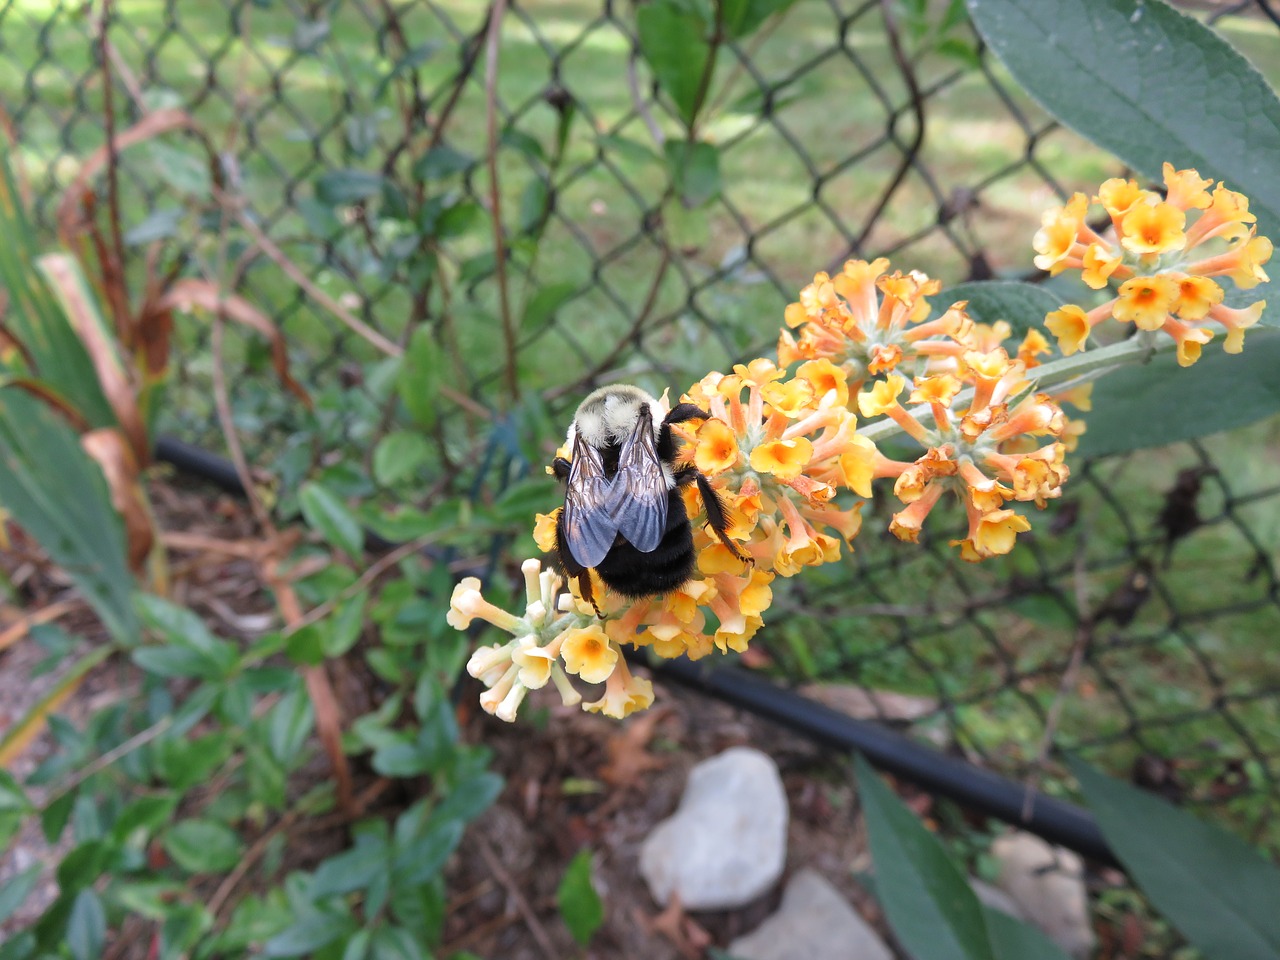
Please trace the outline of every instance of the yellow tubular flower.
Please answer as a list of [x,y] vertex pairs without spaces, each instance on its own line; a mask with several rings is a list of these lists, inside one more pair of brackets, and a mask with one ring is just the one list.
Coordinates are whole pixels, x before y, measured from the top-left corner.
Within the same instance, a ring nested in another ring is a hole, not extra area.
[[1121,243],[1125,249],[1135,254],[1160,255],[1183,249],[1188,242],[1184,229],[1186,217],[1184,212],[1171,204],[1164,202],[1152,203],[1138,203],[1126,213],[1120,223]]
[[548,554],[554,552],[556,544],[556,529],[559,517],[563,508],[558,507],[549,514],[538,514],[535,519],[534,536],[535,543],[541,551]]
[[1258,322],[1266,306],[1266,301],[1262,300],[1243,308],[1231,308],[1219,305],[1211,307],[1208,312],[1208,317],[1224,326],[1228,332],[1224,345],[1224,352],[1235,354],[1242,352],[1245,330]]
[[613,672],[619,661],[619,653],[600,626],[593,624],[586,627],[568,630],[560,649],[560,654],[564,661],[566,670],[579,676],[588,683],[604,682]]
[[1041,229],[1034,235],[1033,246],[1038,255],[1034,259],[1036,267],[1056,275],[1066,266],[1065,261],[1072,251],[1084,222],[1089,199],[1083,193],[1075,193],[1066,205],[1048,211],[1043,215]]
[[1093,289],[1103,289],[1110,279],[1122,266],[1122,257],[1108,246],[1101,243],[1095,243],[1088,246],[1082,258],[1082,278],[1087,285]]
[[1163,166],[1163,179],[1167,189],[1167,201],[1182,210],[1203,209],[1210,205],[1211,197],[1207,189],[1213,185],[1213,180],[1200,178],[1197,171],[1193,169],[1175,170],[1171,163],[1165,162]]
[[1132,322],[1141,329],[1151,331],[1160,329],[1180,294],[1180,285],[1172,278],[1163,274],[1151,277],[1135,277],[1122,284],[1113,311],[1114,318],[1122,322]]
[[618,660],[617,669],[611,673],[606,681],[605,693],[599,700],[583,704],[583,709],[592,712],[597,712],[616,719],[624,719],[635,711],[648,709],[652,705],[654,697],[652,683],[646,679],[632,675],[623,660]]
[[1199,320],[1204,318],[1212,307],[1222,302],[1224,290],[1210,278],[1202,276],[1184,276],[1179,279],[1179,294],[1172,310],[1185,320]]
[[893,374],[884,380],[876,382],[870,391],[858,395],[858,408],[863,417],[873,417],[886,414],[900,406],[897,399],[904,389],[906,384],[905,378],[898,374]]
[[757,446],[752,452],[750,462],[752,469],[762,473],[768,473],[780,480],[795,480],[811,459],[813,448],[812,443],[806,438],[800,437],[789,440],[774,440]]
[[1064,355],[1070,356],[1082,349],[1091,332],[1091,324],[1084,310],[1073,304],[1067,304],[1061,308],[1051,312],[1046,316],[1045,327],[1058,338],[1059,347]]
[[706,476],[713,477],[733,467],[738,461],[739,451],[734,433],[722,420],[710,419],[702,423],[697,430],[694,463],[697,469]]
[[1102,184],[1094,201],[1101,204],[1116,224],[1136,205],[1154,195],[1140,188],[1136,181],[1130,179],[1112,178]]

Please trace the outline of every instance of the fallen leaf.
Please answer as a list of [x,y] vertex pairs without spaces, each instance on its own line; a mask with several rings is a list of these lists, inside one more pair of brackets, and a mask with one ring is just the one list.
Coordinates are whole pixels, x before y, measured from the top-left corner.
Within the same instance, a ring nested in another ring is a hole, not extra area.
[[647,747],[653,737],[657,724],[671,714],[669,708],[659,708],[639,715],[626,723],[621,730],[611,735],[606,744],[607,762],[600,767],[599,773],[604,782],[624,792],[637,785],[644,775],[665,766],[665,762],[649,752]]

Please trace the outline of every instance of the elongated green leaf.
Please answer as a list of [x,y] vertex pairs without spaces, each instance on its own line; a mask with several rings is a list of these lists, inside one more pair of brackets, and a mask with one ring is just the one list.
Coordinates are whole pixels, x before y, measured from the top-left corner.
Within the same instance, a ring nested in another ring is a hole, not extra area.
[[592,857],[590,849],[583,849],[573,858],[558,888],[556,897],[561,916],[576,941],[583,946],[587,945],[604,920],[604,910],[602,902],[592,882]]
[[[35,264],[40,254],[34,228],[23,207],[10,161],[10,145],[7,137],[0,137],[0,235],[5,239],[0,245],[0,286],[8,293],[9,305],[5,315],[6,326],[32,361],[35,368],[27,371],[43,380],[93,427],[114,426],[115,416],[101,388],[89,355],[48,288],[41,280]],[[15,358],[15,373],[25,369],[20,352]],[[0,371],[7,365],[0,361]]]
[[706,25],[701,18],[669,0],[656,0],[639,8],[636,16],[640,47],[661,88],[672,101],[686,126],[692,125],[700,86],[711,50],[705,38]]
[[39,879],[42,865],[38,863],[11,878],[0,886],[0,922],[7,920],[22,904],[30,894]]
[[397,382],[397,390],[411,417],[425,430],[429,430],[435,425],[439,403],[438,389],[443,375],[443,356],[431,330],[420,326],[411,336],[402,363]]
[[384,181],[380,173],[355,169],[340,169],[330,171],[320,176],[315,185],[316,196],[321,202],[336,206],[348,204],[372,198],[380,193]]
[[1187,369],[1179,368],[1172,353],[1158,356],[1147,365],[1124,368],[1097,381],[1093,394],[1093,411],[1087,415],[1087,431],[1081,439],[1079,454],[1095,456],[1164,445],[1249,424],[1280,410],[1280,381],[1274,372],[1280,368],[1280,331],[1261,328],[1249,331],[1242,355],[1226,355],[1216,343],[1207,346],[1199,362]]
[[979,902],[939,842],[879,778],[861,754],[856,759],[856,773],[876,875],[876,892],[895,934],[910,954],[931,960],[996,960],[987,932],[985,919]]
[[419,433],[403,430],[391,432],[380,440],[374,451],[373,464],[374,475],[380,484],[389,486],[413,476],[430,460],[431,449],[426,439]]
[[1192,167],[1250,196],[1260,232],[1276,237],[1280,222],[1280,100],[1257,71],[1210,28],[1156,0],[969,0],[969,9],[976,26],[1019,83],[1057,119],[1119,157],[1145,176],[1157,179],[1166,160],[1178,168]]
[[107,485],[99,467],[85,454],[74,431],[45,405],[16,389],[0,389],[0,502],[74,580],[115,638],[127,643],[136,641],[138,628],[131,600],[133,581],[127,569],[124,529],[120,516],[112,506]]
[[101,956],[106,930],[106,918],[102,903],[92,888],[86,888],[77,894],[68,919],[66,936],[68,945],[75,960],[98,960]]
[[308,482],[299,490],[299,504],[307,524],[319,533],[331,545],[341,550],[352,558],[361,557],[363,550],[363,531],[355,517],[343,502],[332,492],[317,482]]
[[771,16],[788,8],[795,0],[722,0],[722,21],[726,35],[735,40],[743,39],[758,29],[763,22]]
[[1280,955],[1280,870],[1237,836],[1176,808],[1152,794],[1113,780],[1077,758],[1069,763],[1109,845],[1155,906],[1210,960],[1273,960]]
[[976,322],[992,324],[999,320],[1008,322],[1015,336],[1022,337],[1030,328],[1042,327],[1046,314],[1062,306],[1062,301],[1047,289],[1032,284],[1010,281],[980,281],[960,284],[947,288],[930,300],[937,307],[936,314],[960,300],[968,302],[967,311]]

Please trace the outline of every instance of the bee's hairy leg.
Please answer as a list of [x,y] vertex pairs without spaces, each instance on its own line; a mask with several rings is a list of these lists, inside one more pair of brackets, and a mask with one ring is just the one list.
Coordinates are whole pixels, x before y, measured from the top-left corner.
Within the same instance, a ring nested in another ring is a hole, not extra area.
[[552,467],[553,473],[557,480],[562,482],[566,481],[569,475],[571,467],[571,463],[567,458],[561,457],[556,457],[552,462]]
[[692,466],[675,473],[677,484],[683,486],[695,481],[707,515],[707,522],[721,543],[741,562],[749,566],[754,566],[754,558],[743,552],[736,542],[727,536],[728,518],[722,501],[719,494],[701,472]]
[[578,586],[579,593],[583,599],[590,603],[598,619],[604,619],[604,615],[600,609],[594,595],[593,587],[590,576],[589,570],[583,569],[580,573],[576,574],[574,578]]

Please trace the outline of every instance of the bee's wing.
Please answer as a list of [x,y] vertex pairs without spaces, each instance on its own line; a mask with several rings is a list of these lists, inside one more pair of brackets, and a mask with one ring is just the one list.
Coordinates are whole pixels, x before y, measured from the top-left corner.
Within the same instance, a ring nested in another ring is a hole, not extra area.
[[563,528],[569,551],[582,567],[595,567],[602,561],[613,544],[618,529],[609,500],[611,485],[605,474],[600,453],[579,435],[575,440],[567,486],[566,501],[562,516]]
[[617,530],[638,550],[645,553],[653,551],[661,542],[666,526],[668,501],[668,492],[662,466],[655,447],[651,414],[646,405],[641,411],[631,435],[625,440],[620,452],[618,469],[610,493]]

